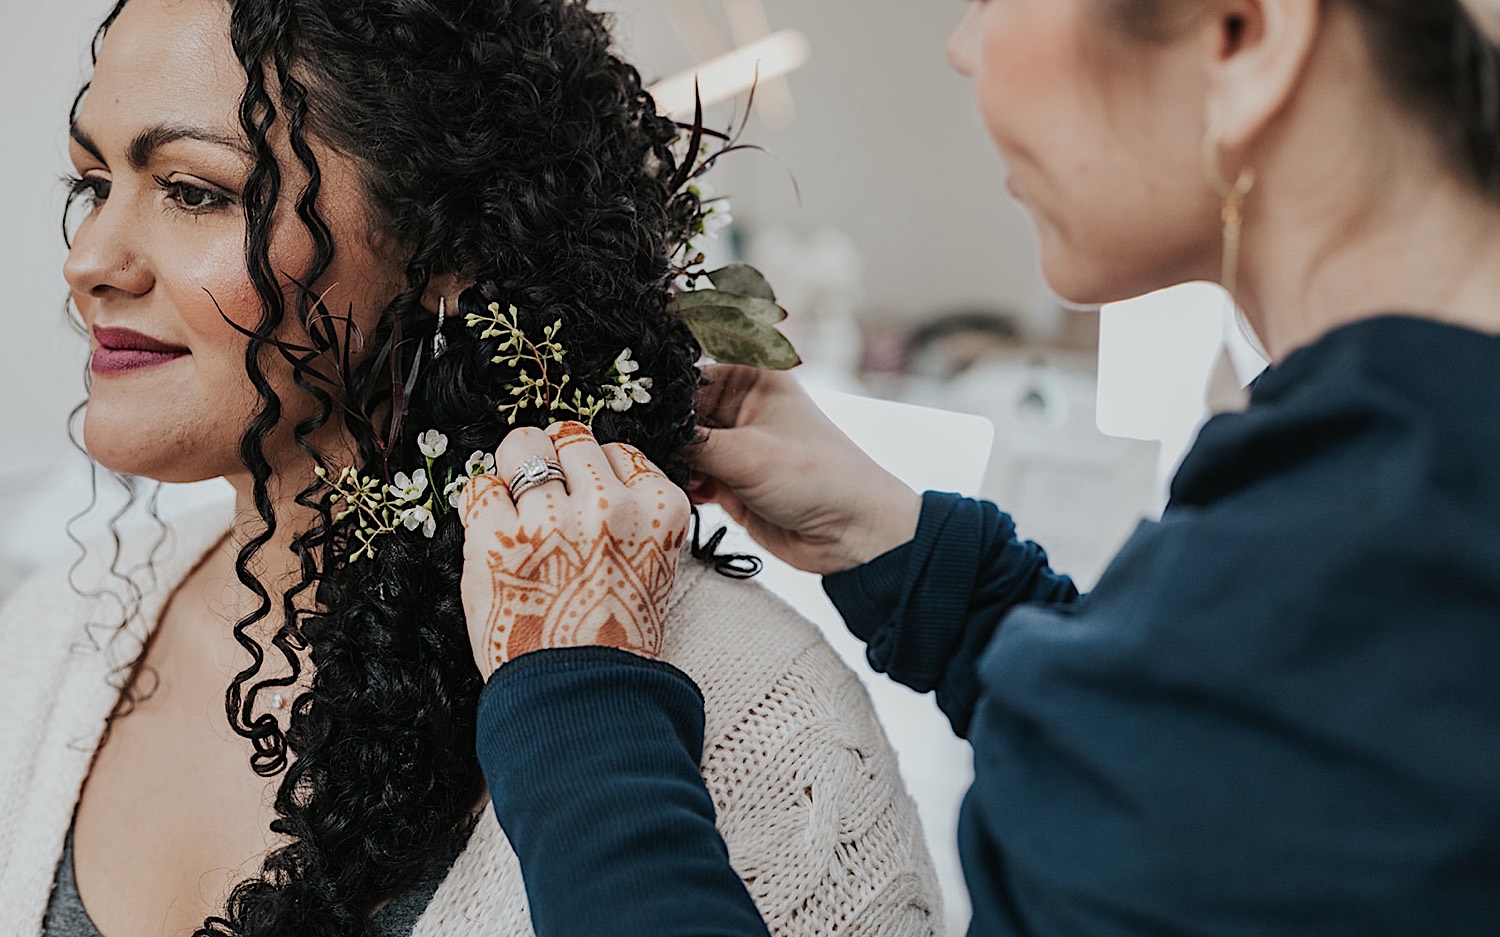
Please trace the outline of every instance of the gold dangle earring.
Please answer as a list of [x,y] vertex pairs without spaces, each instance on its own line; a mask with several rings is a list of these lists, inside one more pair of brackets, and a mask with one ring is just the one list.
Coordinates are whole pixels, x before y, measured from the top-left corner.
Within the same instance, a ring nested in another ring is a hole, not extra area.
[[1234,300],[1236,296],[1244,202],[1254,187],[1256,180],[1255,172],[1249,168],[1244,169],[1232,184],[1224,178],[1220,164],[1219,147],[1221,135],[1212,124],[1205,135],[1203,149],[1203,165],[1205,177],[1222,199],[1223,245],[1221,284]]

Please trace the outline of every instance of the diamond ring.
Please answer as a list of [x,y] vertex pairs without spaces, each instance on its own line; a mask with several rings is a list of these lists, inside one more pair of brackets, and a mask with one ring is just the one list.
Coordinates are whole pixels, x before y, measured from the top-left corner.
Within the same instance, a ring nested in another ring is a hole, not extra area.
[[555,480],[566,483],[566,476],[561,465],[557,462],[534,456],[525,460],[510,480],[509,487],[512,500],[517,501],[525,493]]

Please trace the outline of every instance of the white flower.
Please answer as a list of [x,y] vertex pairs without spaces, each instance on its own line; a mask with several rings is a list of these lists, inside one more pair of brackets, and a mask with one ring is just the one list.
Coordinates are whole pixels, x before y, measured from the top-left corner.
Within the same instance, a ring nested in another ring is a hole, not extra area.
[[444,494],[452,508],[457,508],[460,495],[472,478],[466,475],[455,479],[448,484],[444,490]]
[[401,502],[413,502],[418,500],[426,491],[428,483],[426,471],[420,468],[414,472],[409,479],[405,473],[397,473],[394,478],[394,483],[389,486],[390,493]]
[[705,237],[710,240],[715,240],[720,232],[733,224],[733,216],[727,201],[723,201],[709,208],[703,217],[703,232]]
[[637,380],[628,380],[616,386],[607,386],[603,389],[607,395],[606,405],[617,413],[627,411],[635,404],[649,404],[652,398],[649,392],[653,382],[651,378],[642,378]]
[[418,444],[423,455],[430,459],[436,459],[442,456],[447,450],[448,440],[446,436],[434,429],[422,433],[418,438]]
[[629,347],[622,351],[614,362],[614,366],[616,370],[622,378],[634,373],[639,370],[640,364],[632,359],[632,351]]
[[609,409],[618,412],[623,412],[629,409],[633,404],[630,394],[625,386],[607,386],[603,388],[607,398],[606,403]]
[[493,472],[495,465],[495,459],[494,454],[475,451],[466,462],[464,469],[465,475],[470,477]]
[[405,510],[401,516],[402,523],[409,530],[414,530],[420,526],[425,537],[433,538],[436,527],[436,521],[432,513],[425,507],[418,506]]

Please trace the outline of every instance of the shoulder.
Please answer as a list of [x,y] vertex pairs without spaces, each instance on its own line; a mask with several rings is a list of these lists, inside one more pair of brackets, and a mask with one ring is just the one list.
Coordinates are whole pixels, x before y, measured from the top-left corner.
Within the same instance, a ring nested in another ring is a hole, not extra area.
[[687,673],[703,692],[708,713],[708,735],[722,729],[716,718],[726,711],[741,712],[803,651],[822,642],[820,632],[793,609],[754,580],[732,580],[701,563],[684,556],[668,615],[661,658]]
[[72,554],[50,562],[28,575],[0,608],[0,648],[14,651],[20,644],[39,651],[43,644],[67,648],[83,637],[91,624],[119,627],[159,594],[169,591],[228,528],[231,516],[223,507],[189,512],[167,523],[137,523],[117,530],[99,530],[79,539]]
[[812,624],[757,583],[724,579],[709,569],[684,569],[678,599],[670,614],[664,659],[688,673],[704,692],[706,721],[702,769],[731,858],[775,935],[847,932],[923,935],[941,930],[941,901],[914,804],[903,785],[895,757],[862,684]]

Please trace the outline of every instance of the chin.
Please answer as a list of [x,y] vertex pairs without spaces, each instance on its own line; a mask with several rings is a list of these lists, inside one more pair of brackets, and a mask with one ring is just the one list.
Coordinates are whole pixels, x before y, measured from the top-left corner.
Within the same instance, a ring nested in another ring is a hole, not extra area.
[[141,420],[115,419],[107,412],[97,412],[95,404],[91,403],[83,422],[83,445],[92,459],[108,470],[121,475],[144,478],[166,483],[192,483],[224,475],[201,461],[199,447],[180,442],[181,436],[170,427],[154,426]]
[[1072,277],[1061,277],[1045,274],[1047,286],[1059,302],[1064,306],[1077,309],[1095,309],[1107,304],[1132,298],[1140,294],[1123,291],[1114,287],[1110,284],[1084,278]]
[[1053,260],[1044,255],[1042,267],[1043,276],[1050,290],[1066,306],[1088,309],[1132,299],[1176,284],[1157,277],[1149,276],[1140,271],[1124,270],[1106,263],[1088,263],[1075,258]]

